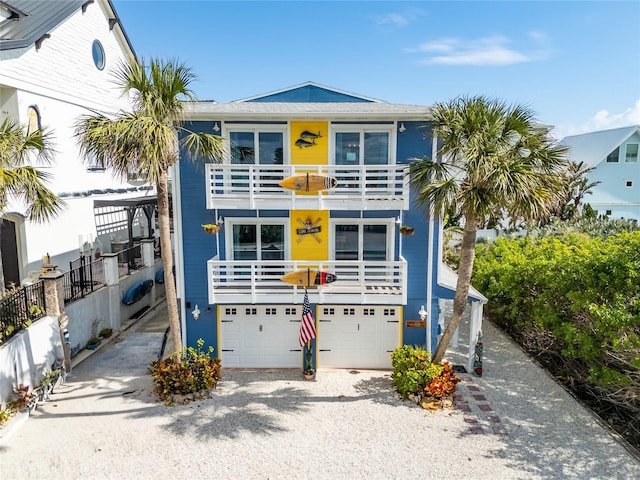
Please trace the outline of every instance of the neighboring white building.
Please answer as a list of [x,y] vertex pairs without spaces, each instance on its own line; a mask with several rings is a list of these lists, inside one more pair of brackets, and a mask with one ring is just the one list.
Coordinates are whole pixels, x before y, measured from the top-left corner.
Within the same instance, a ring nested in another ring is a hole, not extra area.
[[640,142],[640,124],[626,127],[565,137],[560,143],[569,147],[569,158],[576,163],[583,162],[587,165],[594,168],[588,175],[589,182],[601,182],[592,189],[592,194],[589,198],[585,199],[599,215],[605,215],[616,219],[620,218],[640,220],[640,163],[638,158]]
[[51,175],[50,188],[66,202],[67,206],[62,215],[49,224],[35,224],[25,219],[25,206],[12,203],[2,213],[2,256],[6,281],[18,282],[41,269],[42,257],[48,253],[61,270],[69,269],[69,261],[79,256],[80,245],[86,240],[85,250],[98,249],[107,252],[111,250],[111,242],[122,244],[133,236],[149,236],[150,227],[141,209],[135,215],[131,237],[127,230],[129,204],[119,205],[119,200],[144,197],[140,204],[155,204],[155,193],[151,186],[117,181],[99,165],[88,165],[81,156],[74,134],[74,126],[81,115],[97,112],[109,115],[129,106],[114,83],[113,73],[119,63],[135,60],[135,54],[111,2],[107,0],[69,0],[57,1],[1,0],[0,5],[0,122],[8,116],[26,126],[30,121],[52,132],[56,154],[54,164],[45,168]]

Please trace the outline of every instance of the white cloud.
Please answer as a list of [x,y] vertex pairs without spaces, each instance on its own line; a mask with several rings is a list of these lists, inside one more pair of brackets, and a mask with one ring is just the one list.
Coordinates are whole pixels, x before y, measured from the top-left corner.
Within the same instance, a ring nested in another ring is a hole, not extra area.
[[611,113],[605,109],[600,110],[592,117],[583,124],[578,126],[572,125],[560,125],[554,129],[554,136],[559,139],[569,135],[573,135],[590,132],[617,128],[640,124],[640,99],[638,99],[633,106],[626,109],[620,113]]
[[546,58],[550,51],[548,36],[542,32],[529,32],[528,37],[533,42],[535,48],[528,52],[520,51],[510,47],[511,40],[501,35],[495,35],[472,40],[464,40],[456,38],[445,38],[423,43],[408,52],[426,53],[427,57],[419,62],[425,64],[486,66],[498,66],[529,62]]
[[379,25],[385,27],[389,27],[393,29],[401,28],[413,22],[424,14],[423,10],[419,8],[408,8],[398,12],[392,12],[374,17],[374,22]]
[[397,27],[402,27],[408,24],[409,22],[408,18],[404,15],[399,13],[390,13],[383,15],[377,16],[375,19],[376,23],[380,25],[389,25]]

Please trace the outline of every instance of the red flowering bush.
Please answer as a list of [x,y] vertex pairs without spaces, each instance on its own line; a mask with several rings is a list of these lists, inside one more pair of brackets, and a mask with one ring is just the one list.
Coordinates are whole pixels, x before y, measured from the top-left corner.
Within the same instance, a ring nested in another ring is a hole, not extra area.
[[460,378],[454,373],[452,366],[447,362],[442,363],[444,364],[434,366],[439,369],[439,373],[430,380],[424,390],[426,395],[439,399],[447,397],[455,392],[457,383],[460,382]]

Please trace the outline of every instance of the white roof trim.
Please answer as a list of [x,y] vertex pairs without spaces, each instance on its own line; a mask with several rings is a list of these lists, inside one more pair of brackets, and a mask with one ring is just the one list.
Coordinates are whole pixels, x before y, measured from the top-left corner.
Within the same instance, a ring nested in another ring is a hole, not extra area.
[[[451,290],[455,292],[458,276],[453,270],[444,263],[440,262],[438,274],[438,285],[444,288]],[[469,287],[468,297],[472,297],[475,301],[479,301],[483,304],[487,304],[488,299],[472,286]]]

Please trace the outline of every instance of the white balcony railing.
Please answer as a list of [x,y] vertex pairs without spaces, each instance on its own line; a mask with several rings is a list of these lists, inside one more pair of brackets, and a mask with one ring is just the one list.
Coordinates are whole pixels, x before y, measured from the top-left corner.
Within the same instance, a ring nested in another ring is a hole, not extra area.
[[407,288],[407,263],[402,257],[400,261],[358,262],[340,261],[220,261],[217,256],[207,262],[209,297],[209,304],[258,303],[279,303],[295,304],[303,302],[304,288],[283,282],[280,277],[295,270],[316,269],[336,274],[337,280],[333,283],[308,289],[312,303],[384,304],[395,305],[406,304]]
[[[409,181],[407,165],[373,165],[351,166],[323,165],[256,165],[208,164],[206,169],[207,181],[207,208],[250,209],[318,209],[341,210],[405,210],[409,208]],[[338,179],[338,186],[330,190],[308,194],[285,189],[279,185],[279,181],[290,176],[308,174],[326,175]]]

